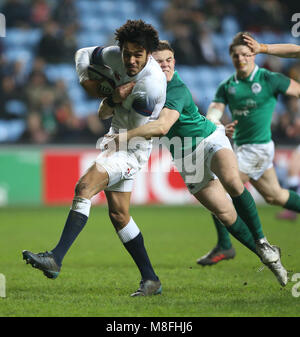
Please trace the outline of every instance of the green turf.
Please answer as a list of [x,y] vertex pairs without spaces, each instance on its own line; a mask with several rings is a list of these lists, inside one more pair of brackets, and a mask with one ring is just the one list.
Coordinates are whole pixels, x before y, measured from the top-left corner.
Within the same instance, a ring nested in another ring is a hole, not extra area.
[[[162,317],[217,316],[300,316],[300,297],[292,296],[292,286],[297,287],[296,282],[290,282],[285,288],[281,288],[272,273],[266,268],[258,272],[261,265],[256,256],[233,239],[237,254],[234,260],[221,262],[216,266],[202,268],[195,263],[196,259],[212,248],[216,241],[215,229],[208,212],[200,207],[132,207],[132,215],[142,231],[152,263],[163,284],[163,293],[154,297],[132,298],[128,295],[137,289],[140,278],[139,272],[119,240],[109,221],[106,207],[94,207],[91,212],[89,222],[64,259],[62,271],[57,280],[49,280],[39,271],[26,264],[22,259],[21,253],[23,249],[38,252],[53,248],[58,241],[68,211],[67,207],[49,208],[0,208],[0,272],[6,276],[6,298],[0,298],[0,316],[96,316],[117,317],[126,316],[137,317],[141,316]],[[278,208],[272,207],[260,208],[260,213],[264,226],[264,231],[270,242],[281,246],[283,255],[282,260],[291,275],[300,272],[299,257],[300,222],[293,222],[274,220]]]

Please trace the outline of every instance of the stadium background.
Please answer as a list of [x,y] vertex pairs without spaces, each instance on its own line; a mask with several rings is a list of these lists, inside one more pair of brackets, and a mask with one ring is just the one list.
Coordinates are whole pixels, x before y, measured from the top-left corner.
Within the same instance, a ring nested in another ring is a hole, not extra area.
[[[205,113],[219,83],[234,71],[228,52],[228,46],[233,36],[240,30],[250,30],[259,41],[267,43],[299,43],[299,38],[292,37],[292,14],[300,12],[299,3],[291,1],[267,0],[231,1],[209,0],[77,0],[8,0],[0,1],[0,11],[6,17],[6,36],[0,39],[0,205],[41,205],[70,204],[75,183],[96,155],[95,145],[99,137],[103,136],[109,125],[101,123],[95,115],[100,101],[88,98],[78,82],[74,64],[74,52],[81,47],[114,44],[114,31],[128,19],[142,19],[151,24],[159,31],[161,39],[168,39],[175,49],[178,72],[191,90],[201,113]],[[168,172],[143,170],[136,179],[132,200],[134,204],[160,203],[181,204],[194,202],[175,169]],[[272,126],[274,140],[277,146],[275,162],[279,177],[284,177],[291,150],[299,144],[300,136],[295,130],[295,123],[300,120],[300,104],[297,100],[280,97],[274,115]],[[280,72],[300,81],[300,62],[296,60],[257,55],[258,65]],[[156,166],[160,154],[154,149],[149,166]],[[171,161],[169,154],[165,150],[162,161],[167,164]],[[101,194],[93,199],[95,203],[102,203],[105,197]],[[248,186],[258,202],[262,200],[255,190]],[[230,120],[228,113],[223,121]]]

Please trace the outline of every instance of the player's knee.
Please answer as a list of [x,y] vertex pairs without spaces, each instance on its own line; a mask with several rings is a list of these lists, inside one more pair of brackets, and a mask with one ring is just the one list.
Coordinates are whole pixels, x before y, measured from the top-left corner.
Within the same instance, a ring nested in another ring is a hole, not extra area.
[[266,203],[273,205],[275,202],[275,198],[274,197],[270,195],[266,195],[265,197],[264,195],[264,199]]
[[239,177],[233,177],[231,178],[229,177],[223,181],[222,182],[222,183],[224,187],[231,197],[234,197],[239,195],[243,192],[244,188],[244,186],[241,181]]
[[275,193],[271,195],[266,195],[265,194],[264,199],[266,202],[267,203],[271,205],[283,205],[283,201],[282,203],[280,192],[279,193]]
[[230,226],[234,222],[236,215],[234,211],[228,210],[220,210],[215,213],[216,217],[226,226]]
[[85,197],[88,191],[88,185],[84,182],[80,180],[79,180],[76,185],[75,188],[75,196]]

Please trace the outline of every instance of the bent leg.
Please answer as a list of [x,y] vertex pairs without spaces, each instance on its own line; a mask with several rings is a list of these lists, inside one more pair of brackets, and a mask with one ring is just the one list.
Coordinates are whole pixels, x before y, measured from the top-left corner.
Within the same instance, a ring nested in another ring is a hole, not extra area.
[[89,169],[79,180],[75,188],[75,196],[73,200],[71,210],[70,210],[60,239],[57,245],[52,251],[54,258],[59,266],[61,265],[64,257],[86,224],[88,219],[91,205],[90,199],[107,185],[108,179],[108,175],[104,168],[97,169],[94,163]]
[[250,180],[253,185],[264,198],[267,203],[274,205],[278,205],[293,211],[300,212],[300,196],[296,192],[282,188],[280,185],[274,168],[271,168],[264,172],[261,178],[256,181],[254,180]]
[[211,170],[217,175],[225,189],[230,195],[237,212],[249,228],[255,240],[257,240],[264,238],[262,227],[254,200],[252,196],[244,186],[242,182],[239,174],[237,161],[233,151],[226,149],[221,149],[214,154],[211,163]]
[[79,180],[75,188],[75,196],[83,198],[90,199],[95,195],[106,188],[109,180],[109,177],[107,172],[101,165],[97,164],[93,164],[83,176]]
[[130,208],[130,204],[131,192],[106,191],[105,192],[108,204],[109,212],[109,216],[114,227],[117,232],[123,228],[129,223],[130,219],[130,214],[129,210]]
[[272,167],[264,172],[262,176],[257,180],[251,179],[250,181],[251,183],[263,197],[268,204],[283,206],[287,201],[289,197],[289,191],[282,188],[279,184],[277,176],[274,168]]
[[248,227],[239,216],[236,211],[232,203],[227,196],[224,189],[218,180],[212,180],[201,190],[194,195],[198,201],[202,204],[216,216],[226,227],[229,232],[238,240],[245,246],[256,254],[256,245],[253,237]]

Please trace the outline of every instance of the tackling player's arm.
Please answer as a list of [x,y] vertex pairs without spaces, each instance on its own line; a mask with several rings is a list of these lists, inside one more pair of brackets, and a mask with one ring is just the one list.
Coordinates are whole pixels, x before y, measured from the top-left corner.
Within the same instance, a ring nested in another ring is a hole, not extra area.
[[142,137],[146,139],[150,139],[153,137],[158,137],[166,135],[172,126],[178,119],[180,115],[179,111],[174,110],[164,107],[161,112],[157,120],[148,123],[140,126],[134,129],[129,130],[127,133],[127,141],[135,137]]
[[119,134],[112,136],[113,141],[116,148],[118,148],[121,143],[128,143],[132,139],[137,138],[143,138],[148,140],[154,137],[160,137],[166,135],[172,126],[178,119],[180,115],[179,111],[174,110],[164,107],[160,113],[159,118],[156,120],[142,125],[138,127]]
[[243,37],[249,48],[252,49],[255,54],[262,53],[287,58],[300,58],[300,46],[293,44],[266,44],[260,43],[251,37],[247,35],[243,35]]

